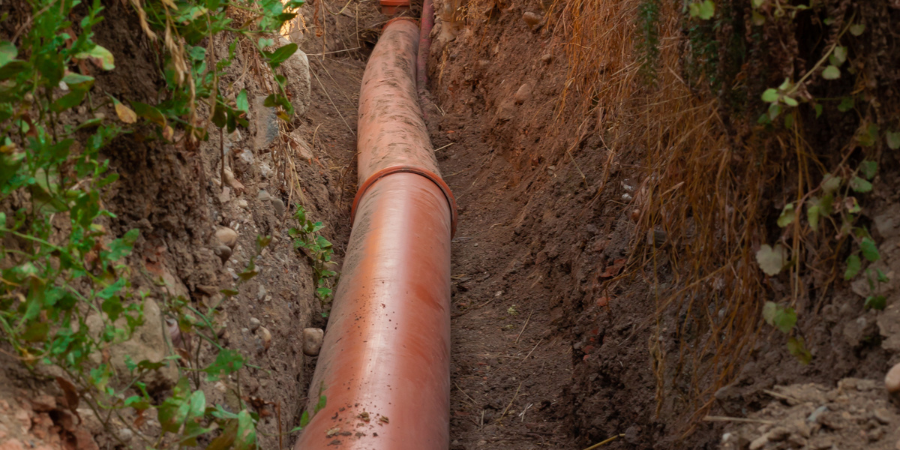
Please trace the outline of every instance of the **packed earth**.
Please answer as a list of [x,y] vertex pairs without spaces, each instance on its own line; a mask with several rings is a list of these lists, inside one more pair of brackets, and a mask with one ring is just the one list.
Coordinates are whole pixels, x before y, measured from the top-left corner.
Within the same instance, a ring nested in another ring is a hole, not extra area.
[[[420,108],[442,177],[456,198],[457,221],[450,258],[450,438],[435,449],[900,449],[900,0],[433,0],[434,19]],[[327,399],[312,382],[347,256],[358,173],[358,107],[366,64],[390,18],[420,18],[428,3],[387,11],[375,0],[148,0],[112,1],[0,0],[0,429],[0,450],[171,448],[290,449]]]

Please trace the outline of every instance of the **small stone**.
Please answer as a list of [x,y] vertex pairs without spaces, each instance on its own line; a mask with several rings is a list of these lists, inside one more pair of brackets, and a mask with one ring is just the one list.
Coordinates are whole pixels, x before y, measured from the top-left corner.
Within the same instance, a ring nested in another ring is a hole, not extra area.
[[887,409],[883,408],[879,408],[875,410],[874,409],[873,414],[874,418],[884,425],[890,425],[892,417],[890,413]]
[[870,442],[874,442],[879,440],[884,437],[885,431],[883,427],[876,427],[871,430],[867,433],[867,437]]
[[[265,104],[266,95],[260,95],[255,97],[252,107],[252,111],[253,121],[256,132],[254,143],[254,149],[258,151],[266,149],[273,143],[278,136],[279,132],[277,115],[274,108],[266,107]],[[247,163],[252,165],[252,162]]]
[[766,436],[768,440],[774,442],[778,442],[782,441],[786,439],[791,435],[790,431],[783,427],[776,427],[767,433]]
[[31,400],[32,410],[40,412],[47,412],[55,410],[57,406],[55,398],[49,395],[40,395],[36,398]]
[[196,290],[207,296],[211,297],[217,294],[219,290],[215,286],[196,284]]
[[253,152],[249,149],[244,149],[244,151],[240,153],[240,157],[243,162],[251,166],[254,162],[254,156]]
[[885,377],[885,386],[889,393],[896,394],[900,394],[900,362],[891,368],[888,372]]
[[273,175],[273,171],[267,163],[263,162],[259,164],[260,175],[264,178],[269,178]]
[[235,190],[236,194],[239,194],[244,191],[245,188],[243,184],[234,177],[233,172],[229,169],[225,167],[224,171],[225,181],[230,187]]
[[308,356],[317,356],[321,349],[324,338],[324,331],[319,328],[305,328],[303,331],[303,353]]
[[237,203],[239,207],[243,208],[247,208],[248,207],[248,203],[246,200],[242,199],[239,199]]
[[541,57],[541,61],[546,64],[550,64],[548,63],[552,62],[553,56],[550,52],[543,54]]
[[251,317],[250,320],[250,331],[255,331],[260,327],[261,323],[257,318]]
[[271,203],[277,217],[283,217],[285,210],[285,205],[281,199],[277,198],[272,198]]
[[213,250],[214,254],[220,258],[223,264],[229,259],[233,252],[231,248],[226,245],[217,245]]
[[807,418],[806,420],[809,422],[813,422],[813,423],[817,422],[818,417],[822,414],[828,410],[827,406],[823,405],[814,410]]
[[126,428],[123,428],[118,431],[118,436],[121,441],[126,442],[130,442],[133,437],[133,433],[130,429]]
[[227,246],[231,249],[234,249],[235,245],[236,245],[238,236],[237,232],[230,228],[224,227],[218,229],[215,234],[220,243]]
[[218,196],[220,203],[228,203],[231,199],[231,190],[233,190],[229,187],[225,187],[221,193]]
[[267,291],[264,286],[261,283],[258,288],[257,295],[257,299],[258,301],[262,301],[265,297],[267,293]]
[[259,334],[263,342],[264,350],[268,350],[271,344],[272,338],[270,331],[265,327],[259,327]]
[[272,198],[272,196],[264,189],[260,189],[257,196],[258,200],[265,202],[270,202]]
[[762,448],[769,442],[768,437],[767,435],[764,435],[754,440],[750,443],[749,448],[751,450],[758,450]]
[[530,84],[526,83],[521,85],[514,95],[514,99],[517,104],[521,104],[531,98],[532,94],[532,88]]
[[281,64],[280,68],[283,72],[287,82],[285,87],[294,108],[294,112],[297,117],[304,117],[308,111],[311,104],[311,78],[308,58],[304,51],[297,49],[294,54]]
[[541,22],[541,17],[537,14],[529,11],[523,14],[523,19],[529,27],[533,28]]

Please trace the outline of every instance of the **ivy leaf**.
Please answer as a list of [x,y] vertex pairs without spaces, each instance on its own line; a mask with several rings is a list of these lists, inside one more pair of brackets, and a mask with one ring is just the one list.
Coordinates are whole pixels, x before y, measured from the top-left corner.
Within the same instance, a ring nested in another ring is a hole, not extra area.
[[10,62],[15,59],[18,54],[17,49],[11,42],[7,41],[0,41],[0,67],[4,66]]
[[855,99],[852,97],[843,97],[840,103],[837,108],[842,113],[849,111],[855,107]]
[[320,395],[319,400],[314,409],[314,413],[317,413],[326,407],[327,403],[327,399],[325,395]]
[[865,32],[866,26],[863,24],[853,24],[855,25],[851,25],[849,29],[850,33],[854,36],[859,36]]
[[770,276],[777,275],[785,265],[787,257],[785,248],[780,244],[776,244],[774,248],[769,246],[768,244],[763,244],[756,254],[756,260],[763,272]]
[[874,262],[880,259],[880,255],[874,240],[868,237],[864,237],[861,241],[860,245],[861,251],[864,257],[870,262]]
[[839,68],[833,65],[829,65],[824,69],[822,73],[822,77],[828,80],[833,80],[841,78],[841,73]]
[[847,57],[847,48],[843,46],[837,46],[834,50],[832,56],[834,57],[834,61],[832,64],[839,66],[845,62]]
[[870,161],[866,160],[861,163],[859,169],[863,174],[867,180],[872,180],[876,174],[878,169],[878,164],[874,161]]
[[167,127],[167,121],[164,115],[156,108],[150,105],[139,102],[132,101],[131,104],[137,116],[142,117],[162,127]]
[[836,176],[831,174],[826,174],[824,177],[821,185],[823,190],[827,194],[832,194],[839,190],[841,185],[842,179],[840,176]]
[[103,301],[101,306],[101,310],[108,315],[109,319],[114,323],[119,317],[124,310],[122,306],[121,299],[117,296],[113,296]]
[[207,372],[209,380],[213,381],[217,380],[224,375],[228,375],[235,372],[243,367],[245,361],[243,357],[236,351],[228,349],[224,349],[218,352],[215,362],[202,371]]
[[768,103],[772,103],[777,102],[779,95],[777,89],[771,88],[763,92],[761,97],[764,102]]
[[238,421],[237,431],[233,448],[236,450],[251,450],[256,448],[256,433],[255,424],[251,415],[247,410],[242,410],[238,415],[237,421]]
[[308,411],[304,411],[301,416],[299,426],[300,429],[304,428],[309,424],[310,420],[309,414]]
[[853,254],[848,257],[846,261],[847,267],[844,275],[844,279],[848,281],[856,277],[861,269],[861,260],[858,255]]
[[873,187],[871,183],[857,176],[850,180],[850,185],[851,189],[859,193],[866,193],[871,191]]
[[795,310],[791,307],[784,308],[778,307],[773,320],[774,326],[784,333],[789,333],[791,329],[795,326],[797,319]]
[[817,231],[820,216],[822,215],[821,209],[817,201],[807,209],[807,219],[813,231]]
[[236,106],[238,110],[248,114],[249,108],[248,95],[246,90],[244,88],[238,95],[236,99]]
[[862,125],[858,131],[857,137],[859,144],[865,147],[869,147],[873,146],[876,142],[878,138],[879,129],[876,123],[872,123]]
[[112,241],[109,246],[109,251],[102,253],[104,259],[114,262],[131,253],[134,244],[140,234],[139,229],[132,229],[125,233],[122,238]]
[[884,310],[886,306],[886,297],[882,295],[878,295],[874,296],[870,296],[865,300],[864,307],[871,309],[880,310]]
[[[752,12],[752,21],[753,25],[757,26],[761,26],[765,24],[766,20],[765,16],[764,16],[754,9]],[[755,4],[756,0],[754,0]]]
[[295,43],[291,43],[277,49],[273,52],[263,52],[266,57],[269,64],[272,68],[276,68],[296,52],[299,46]]
[[805,347],[805,343],[803,337],[789,337],[787,345],[790,354],[794,356],[804,365],[808,365],[812,361],[812,356],[809,350]]
[[118,117],[121,121],[127,124],[131,124],[135,123],[137,119],[137,115],[132,109],[118,101],[114,99],[115,110]]
[[895,150],[900,149],[900,131],[893,132],[889,131],[885,135],[885,139],[887,144],[890,149]]
[[709,20],[714,16],[715,12],[715,4],[710,0],[706,0],[697,3],[693,3],[689,5],[689,12],[691,17],[695,17],[699,18],[703,20]]
[[784,207],[777,221],[777,225],[781,228],[783,228],[790,224],[795,220],[796,214],[795,208],[793,203],[787,203]]
[[92,58],[102,69],[107,71],[112,70],[115,68],[113,55],[108,50],[101,46],[96,45],[89,51],[80,53],[75,55],[76,58],[81,59],[88,59]]
[[774,321],[775,315],[778,309],[778,305],[775,303],[770,301],[765,303],[764,307],[762,312],[764,320],[770,325],[774,325]]
[[824,107],[820,104],[815,104],[814,107],[815,113],[815,117],[818,119],[821,115],[823,111]]
[[783,96],[782,101],[787,105],[792,107],[796,107],[800,104],[794,98],[787,96]]

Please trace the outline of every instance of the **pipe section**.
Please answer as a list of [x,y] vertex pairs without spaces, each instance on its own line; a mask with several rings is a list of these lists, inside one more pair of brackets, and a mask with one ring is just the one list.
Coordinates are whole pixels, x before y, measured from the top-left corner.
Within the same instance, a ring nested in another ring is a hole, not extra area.
[[419,44],[417,59],[417,86],[423,111],[425,114],[424,105],[424,97],[427,87],[427,62],[430,55],[431,38],[430,36],[434,23],[434,11],[433,0],[424,0],[421,18],[421,24]]
[[325,338],[310,389],[308,411],[312,414],[321,394],[326,397],[326,406],[314,415],[295,445],[295,450],[445,450],[449,448],[450,343],[450,245],[455,219],[455,203],[449,189],[441,180],[431,144],[419,107],[415,82],[418,28],[414,20],[395,20],[388,23],[369,60],[362,83],[358,118],[359,188],[353,207],[353,228]]

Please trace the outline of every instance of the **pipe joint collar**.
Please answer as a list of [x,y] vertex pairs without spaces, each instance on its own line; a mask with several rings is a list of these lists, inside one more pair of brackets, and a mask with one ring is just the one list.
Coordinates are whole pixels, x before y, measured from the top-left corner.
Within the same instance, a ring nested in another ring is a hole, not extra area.
[[368,189],[376,182],[380,179],[395,173],[413,173],[425,177],[437,185],[444,195],[447,201],[450,210],[451,222],[451,238],[455,235],[457,224],[457,208],[456,201],[449,187],[440,176],[430,171],[418,167],[402,165],[384,168],[371,175],[359,188],[352,205],[351,214],[351,225],[354,221],[358,205]]

